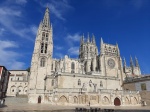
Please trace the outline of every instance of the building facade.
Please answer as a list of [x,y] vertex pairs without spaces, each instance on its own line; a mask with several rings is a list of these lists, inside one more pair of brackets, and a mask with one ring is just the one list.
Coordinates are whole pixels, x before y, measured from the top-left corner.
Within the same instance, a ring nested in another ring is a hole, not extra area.
[[149,99],[150,93],[150,76],[149,75],[145,76],[147,75],[143,75],[142,77],[129,77],[125,79],[127,80],[124,80],[124,82],[123,86],[125,90],[138,91],[139,91],[139,92],[141,96],[141,100],[142,100],[144,104],[142,105],[148,104],[146,105],[150,105],[150,97]]
[[[124,91],[122,87],[123,81],[127,74],[135,74],[134,70],[135,66],[126,67],[124,60],[124,66],[123,66],[119,48],[118,44],[114,45],[105,43],[101,37],[100,54],[98,54],[98,50],[95,39],[93,34],[91,38],[88,34],[86,41],[84,36],[82,34],[79,49],[79,58],[75,59],[71,58],[66,55],[65,54],[64,59],[53,59],[53,30],[52,26],[50,22],[49,13],[48,7],[45,12],[44,19],[40,23],[37,33],[34,49],[31,62],[31,66],[29,83],[28,90],[28,103],[49,103],[55,105],[85,105],[89,104],[96,105],[140,105],[141,98],[139,94],[135,91]],[[139,67],[136,71],[136,75],[141,75]]]
[[9,79],[10,73],[4,66],[0,66],[0,106],[4,105],[6,96],[6,94],[8,86]]
[[8,87],[7,94],[7,96],[12,96],[23,95],[27,95],[28,85],[29,72],[26,70],[9,70],[9,71],[11,74],[10,75]]

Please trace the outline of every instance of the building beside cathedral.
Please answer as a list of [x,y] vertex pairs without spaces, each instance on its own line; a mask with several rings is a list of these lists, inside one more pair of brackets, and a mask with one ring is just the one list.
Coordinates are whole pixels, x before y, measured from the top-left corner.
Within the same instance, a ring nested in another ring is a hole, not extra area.
[[95,39],[94,34],[91,38],[88,34],[86,40],[83,34],[81,37],[79,49],[79,59],[74,59],[69,57],[65,55],[64,59],[53,59],[53,46],[55,46],[55,43],[53,43],[53,28],[50,21],[49,14],[49,10],[50,9],[46,8],[44,19],[41,21],[37,32],[34,49],[31,62],[31,66],[29,83],[28,88],[28,103],[47,103],[55,105],[86,105],[88,104],[100,106],[101,105],[121,105],[125,106],[127,105],[134,106],[141,105],[141,99],[140,94],[136,91],[132,91],[124,90],[122,86],[123,82],[126,77],[139,76],[141,75],[140,67],[139,66],[137,58],[135,66],[131,57],[130,66],[131,67],[127,67],[125,59],[123,61],[125,63],[122,63],[122,58],[121,58],[119,49],[118,44],[113,45],[105,43],[101,37],[100,54],[98,54],[98,50]]

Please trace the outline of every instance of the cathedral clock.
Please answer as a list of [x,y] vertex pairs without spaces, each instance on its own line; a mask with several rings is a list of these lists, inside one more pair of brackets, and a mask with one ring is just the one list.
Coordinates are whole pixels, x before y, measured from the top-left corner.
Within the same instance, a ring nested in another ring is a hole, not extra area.
[[115,66],[115,61],[114,60],[110,58],[111,59],[108,59],[107,63],[110,68],[114,68]]

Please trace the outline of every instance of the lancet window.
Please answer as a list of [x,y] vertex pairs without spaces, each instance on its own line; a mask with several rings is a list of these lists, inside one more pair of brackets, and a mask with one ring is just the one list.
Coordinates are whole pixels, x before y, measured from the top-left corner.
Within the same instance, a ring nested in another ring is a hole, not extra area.
[[41,67],[45,67],[45,58],[41,58],[40,65]]

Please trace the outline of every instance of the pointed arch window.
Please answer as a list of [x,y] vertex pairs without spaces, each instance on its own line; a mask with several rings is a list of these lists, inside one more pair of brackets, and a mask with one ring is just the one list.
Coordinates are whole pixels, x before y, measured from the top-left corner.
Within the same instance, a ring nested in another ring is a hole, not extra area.
[[51,69],[52,71],[53,69],[53,64],[52,62]]
[[82,80],[78,79],[78,85],[81,85],[81,81]]
[[103,84],[101,80],[100,83],[100,87],[103,87]]
[[45,37],[45,32],[43,32],[42,35],[42,37]]
[[42,42],[45,38],[45,32],[43,32],[42,35]]
[[45,53],[47,53],[47,42],[45,45]]
[[92,47],[90,47],[90,51],[92,51]]
[[45,67],[45,61],[46,63],[45,58],[41,58],[40,65],[41,67]]
[[92,81],[90,79],[89,84],[90,88],[92,85]]
[[43,53],[44,47],[44,43],[41,43],[41,53]]
[[48,33],[46,33],[46,37],[48,37]]
[[73,61],[71,64],[71,73],[74,73],[75,71],[75,63]]
[[54,81],[53,79],[51,85],[54,86]]

